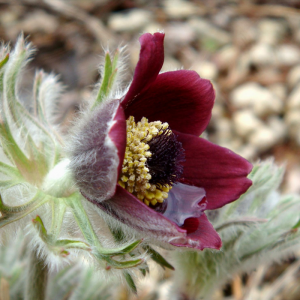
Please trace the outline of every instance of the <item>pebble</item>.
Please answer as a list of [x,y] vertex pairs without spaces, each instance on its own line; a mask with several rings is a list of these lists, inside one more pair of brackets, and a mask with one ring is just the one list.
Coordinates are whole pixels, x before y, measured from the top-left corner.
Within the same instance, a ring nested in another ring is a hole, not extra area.
[[162,25],[156,22],[151,22],[144,27],[144,32],[147,32],[153,34],[156,32],[160,31],[164,31]]
[[300,128],[300,109],[294,109],[296,110],[291,110],[286,113],[285,116],[285,121],[286,123],[289,127],[296,126]]
[[200,76],[200,77],[211,80],[215,80],[217,78],[218,74],[218,70],[215,64],[209,61],[198,61],[192,65],[191,68],[191,69],[196,71]]
[[201,18],[194,18],[196,17],[192,18],[187,21],[190,26],[194,29],[200,40],[204,39],[202,38],[207,38],[213,40],[217,44],[221,46],[224,45],[229,44],[231,41],[231,36],[228,32],[217,27],[212,25],[210,22]]
[[256,148],[260,153],[268,150],[277,143],[280,137],[277,135],[276,131],[271,128],[264,125],[265,126],[258,127],[256,131],[252,133],[249,139],[250,144]]
[[212,120],[217,123],[223,116],[224,114],[224,110],[223,106],[219,103],[217,101],[218,98],[217,98],[212,110]]
[[139,58],[140,50],[138,44],[133,42],[127,46],[130,49],[128,50],[130,63],[132,69],[133,71],[135,67],[138,62]]
[[38,10],[30,14],[28,14],[26,19],[20,24],[19,24],[22,28],[23,31],[28,32],[37,31],[45,33],[54,33],[57,29],[59,27],[59,23],[56,17],[50,14],[49,14],[42,10]]
[[263,126],[263,122],[254,114],[252,110],[248,109],[245,110],[237,111],[233,114],[233,121],[235,132],[240,136],[245,138],[255,131],[256,129],[261,127]]
[[237,82],[238,82],[241,80],[245,79],[246,77],[249,73],[251,65],[251,61],[250,57],[249,52],[245,52],[241,53],[237,61],[236,67],[235,72],[236,70]]
[[169,24],[169,25],[164,27],[165,37],[165,43],[170,47],[178,46],[183,46],[188,45],[196,39],[196,35],[194,30],[191,27],[191,26],[186,23],[180,22],[174,22]]
[[263,19],[259,22],[258,27],[258,40],[263,43],[266,43],[271,45],[275,45],[279,43],[284,37],[287,32],[288,28],[286,23],[282,21],[276,20],[267,19]]
[[160,70],[164,72],[167,71],[172,71],[180,69],[182,67],[179,61],[169,56],[166,56],[164,60],[164,63],[162,69]]
[[300,43],[300,30],[299,26],[296,30],[295,28],[294,35],[295,40],[299,45]]
[[216,127],[216,133],[218,140],[218,144],[219,142],[222,143],[227,142],[231,140],[232,140],[232,130],[233,128],[231,120],[226,118],[222,118],[218,120],[217,121],[215,125]]
[[250,144],[245,144],[247,145],[244,145],[239,148],[238,148],[236,153],[245,158],[248,160],[254,160],[257,156],[257,148]]
[[239,109],[244,108],[249,108],[253,109],[254,113],[258,116],[262,117],[271,114],[278,113],[282,112],[283,106],[283,101],[270,91],[266,88],[261,86],[257,83],[253,82],[249,82],[242,85],[233,90],[231,94],[231,101],[234,106]]
[[230,24],[235,15],[235,11],[234,11],[233,7],[224,7],[224,9],[217,11],[211,15],[211,22],[218,26],[222,28],[228,27]]
[[218,141],[218,144],[222,147],[228,148],[229,149],[235,152],[236,152],[242,147],[243,143],[244,142],[240,139],[236,137],[234,138],[229,141]]
[[274,47],[266,43],[258,43],[254,45],[253,45],[251,49],[249,51],[250,59],[253,64],[257,66],[263,66],[270,65],[274,64],[275,58],[276,60],[276,55],[274,49]]
[[274,83],[276,84],[269,85],[268,88],[270,91],[280,99],[284,102],[287,96],[287,88],[285,84],[279,83]]
[[239,18],[237,19],[232,21],[232,27],[231,25],[232,31],[234,44],[242,48],[243,48],[252,43],[257,39],[257,29],[251,20],[250,20],[246,18]]
[[298,166],[294,166],[290,168],[288,173],[287,174],[286,186],[285,191],[287,193],[300,194],[300,167]]
[[189,17],[196,14],[200,14],[204,13],[204,10],[199,7],[199,6],[187,1],[177,0],[167,0],[165,1],[164,2],[164,8],[166,13],[170,18],[179,19]]
[[152,20],[152,15],[149,11],[141,9],[131,9],[131,10],[124,13],[114,13],[110,15],[108,22],[108,27],[112,30],[118,32],[129,32],[143,30],[144,27],[149,24]]
[[215,56],[215,60],[218,67],[219,68],[224,70],[225,69],[231,68],[233,64],[235,64],[239,54],[239,51],[237,47],[230,45],[226,45],[218,51],[218,52]]
[[295,66],[289,71],[287,78],[287,81],[289,88],[294,88],[296,84],[300,83],[300,64],[299,64]]
[[290,30],[292,34],[292,38],[296,43],[300,43],[300,20],[299,18],[295,16],[296,17],[287,18],[288,23]]
[[300,146],[300,109],[292,110],[287,112],[285,115],[285,123],[287,124],[288,130],[290,137],[296,139],[297,142]]
[[287,127],[284,121],[284,120],[277,116],[270,116],[267,120],[266,122],[269,128],[270,128],[276,133],[277,139],[276,143],[282,142],[284,139],[287,133]]
[[290,109],[300,109],[300,82],[299,84],[295,86],[295,87],[290,94],[287,100],[287,108]]
[[14,11],[8,11],[4,13],[0,12],[0,24],[5,27],[15,25],[15,22],[16,24],[18,18],[18,14]]
[[300,51],[298,47],[294,45],[284,44],[279,46],[278,45],[277,54],[277,61],[280,66],[292,66],[300,61]]
[[17,22],[13,19],[18,15],[16,14],[7,14],[1,15],[1,22],[3,25],[3,27],[6,27],[7,34],[11,39],[15,39],[21,32],[29,33],[33,33],[38,32],[46,34],[52,34],[58,29],[59,23],[56,17],[41,10],[35,10],[37,11],[27,14],[25,14],[25,18]]
[[273,84],[282,82],[283,78],[283,74],[278,68],[273,65],[270,65],[270,66],[262,68],[261,67],[255,75],[255,81],[260,83],[261,85],[266,86],[264,85],[268,86]]

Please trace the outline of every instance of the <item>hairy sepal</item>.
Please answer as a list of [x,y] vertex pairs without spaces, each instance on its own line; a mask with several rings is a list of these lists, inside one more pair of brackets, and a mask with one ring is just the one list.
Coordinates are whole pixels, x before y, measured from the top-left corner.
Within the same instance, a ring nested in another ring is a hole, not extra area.
[[92,112],[87,112],[83,118],[79,121],[79,125],[75,127],[71,139],[72,139],[68,146],[70,155],[70,166],[76,183],[84,195],[98,202],[101,202],[110,198],[114,195],[118,177],[118,171],[120,163],[120,155],[119,150],[109,134],[116,122],[114,119],[119,108],[119,100],[111,100],[106,102]]

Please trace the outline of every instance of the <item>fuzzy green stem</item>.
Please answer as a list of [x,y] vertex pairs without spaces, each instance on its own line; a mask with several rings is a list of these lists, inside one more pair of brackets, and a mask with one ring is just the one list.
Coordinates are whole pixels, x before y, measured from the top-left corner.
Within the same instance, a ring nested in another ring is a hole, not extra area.
[[46,291],[48,276],[48,268],[45,262],[42,258],[38,257],[37,253],[34,249],[30,254],[30,259],[27,271],[25,292],[24,299],[27,300],[44,300],[46,297]]
[[74,196],[65,199],[67,205],[71,208],[76,221],[83,235],[87,242],[93,250],[93,255],[101,262],[105,261],[111,266],[118,268],[129,268],[134,267],[141,264],[144,260],[139,258],[131,260],[123,261],[118,261],[113,259],[112,257],[129,253],[135,249],[141,243],[141,239],[130,244],[120,247],[112,248],[114,249],[103,248],[96,234],[84,208],[81,202],[81,196],[75,193]]

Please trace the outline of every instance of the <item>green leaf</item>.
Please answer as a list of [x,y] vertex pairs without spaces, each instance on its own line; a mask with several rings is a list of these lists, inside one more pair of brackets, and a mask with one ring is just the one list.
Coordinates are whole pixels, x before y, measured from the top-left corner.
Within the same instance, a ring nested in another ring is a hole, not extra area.
[[144,248],[150,255],[153,260],[157,263],[164,269],[164,267],[168,268],[172,270],[175,270],[175,268],[162,257],[159,253],[149,246],[144,247]]
[[294,229],[296,229],[300,227],[300,218],[299,220],[295,225],[293,228]]
[[128,245],[121,246],[110,249],[102,247],[98,238],[87,215],[85,210],[81,202],[82,200],[82,196],[77,194],[73,196],[65,199],[66,203],[72,210],[74,216],[80,229],[88,244],[95,247],[97,251],[96,255],[100,258],[101,257],[108,257],[112,256],[123,255],[132,251],[141,243],[141,240],[136,241]]
[[149,270],[149,268],[146,264],[146,266],[142,268],[139,268],[139,269],[142,274],[144,278],[147,274],[147,273],[151,272]]
[[[16,165],[22,174],[29,182],[39,184],[41,179],[56,162],[58,149],[57,144],[50,132],[37,120],[33,118],[18,99],[18,84],[22,69],[26,64],[32,52],[31,45],[26,43],[23,37],[19,38],[15,48],[11,55],[6,68],[5,68],[2,81],[3,85],[2,106],[1,113],[2,119],[1,130],[2,142],[5,146],[6,150],[14,160]],[[21,140],[15,141],[14,134],[17,130]],[[25,149],[31,154],[30,158],[27,157]]]
[[109,93],[109,88],[108,86],[109,82],[112,72],[112,64],[110,56],[110,54],[106,52],[104,69],[103,78],[100,88],[93,106],[93,108],[99,105]]
[[103,102],[103,101],[109,94],[112,89],[116,79],[118,72],[118,67],[117,69],[120,52],[118,48],[115,52],[114,57],[113,55],[112,59],[110,53],[107,52],[105,56],[105,62],[103,71],[101,84],[95,101],[92,107],[92,109],[93,109],[101,103]]
[[13,178],[17,179],[21,179],[22,177],[18,169],[8,165],[0,161],[0,172]]
[[140,259],[121,261],[115,260],[108,256],[103,256],[95,254],[95,256],[101,259],[101,260],[105,260],[108,264],[108,265],[117,269],[124,269],[133,268],[138,266],[144,263],[144,259]]
[[[9,54],[8,52],[2,60],[1,59],[0,66],[0,102],[4,101],[3,100],[3,96],[2,94],[4,89],[3,84],[4,70],[5,70],[4,66],[5,66],[9,59]],[[0,103],[0,107],[2,107],[2,103]],[[3,50],[3,48],[2,50],[0,46],[0,51]]]
[[34,106],[34,115],[39,118],[40,121],[45,124],[47,123],[46,120],[44,113],[44,109],[43,108],[41,99],[39,99],[40,88],[41,86],[42,81],[43,73],[41,70],[40,72],[36,73],[33,90]]
[[125,235],[122,229],[121,228],[121,227],[114,228],[108,224],[110,230],[116,242],[122,242],[124,240],[125,236]]
[[0,69],[8,62],[9,58],[9,53],[7,53],[3,60],[0,61]]
[[120,51],[118,48],[115,52],[112,63],[112,70],[115,70],[117,68],[118,60],[119,62]]
[[25,174],[24,178],[27,178],[26,173],[28,176],[28,170],[30,170],[30,172],[34,172],[34,170],[32,170],[31,164],[29,160],[19,146],[15,140],[9,128],[7,123],[0,123],[0,137],[4,152],[8,154],[11,159],[13,159],[14,162],[18,169],[22,175]]
[[127,272],[125,272],[127,271],[123,272],[124,277],[127,283],[131,290],[134,294],[137,294],[137,290],[134,280],[133,280],[131,275]]
[[41,236],[45,236],[47,235],[47,231],[40,216],[37,215],[35,219],[32,220],[33,223],[36,227],[37,225],[38,230],[41,232]]
[[40,191],[37,191],[35,195],[30,201],[23,205],[17,206],[9,206],[4,203],[1,196],[0,197],[0,210],[2,215],[0,219],[0,228],[5,226],[6,225],[16,221],[22,218],[39,207],[44,204],[51,199],[51,197],[47,195],[46,195]]
[[70,253],[65,249],[78,249],[91,251],[91,248],[85,243],[77,240],[63,239],[56,239],[56,237],[51,234],[48,234],[48,233],[40,216],[36,216],[36,218],[32,220],[33,224],[37,228],[39,235],[48,247],[50,249],[55,253],[64,256],[68,255]]
[[119,252],[108,253],[107,255],[117,255],[126,254],[133,251],[135,249],[139,246],[142,241],[143,240],[138,240],[134,242],[127,246],[123,246],[121,247]]

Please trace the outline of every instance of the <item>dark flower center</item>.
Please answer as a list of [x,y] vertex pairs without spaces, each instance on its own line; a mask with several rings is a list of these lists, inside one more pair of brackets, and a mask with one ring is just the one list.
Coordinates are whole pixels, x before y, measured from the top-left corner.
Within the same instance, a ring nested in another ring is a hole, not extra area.
[[183,172],[183,168],[182,164],[185,160],[184,150],[181,143],[177,139],[176,135],[168,128],[160,130],[162,133],[152,138],[148,143],[150,147],[149,151],[152,153],[152,156],[148,158],[146,165],[148,166],[151,176],[150,183],[157,185],[164,186],[169,185],[171,186],[181,178]]
[[127,142],[124,160],[122,167],[122,173],[118,182],[120,185],[146,204],[159,211],[166,205],[162,205],[174,183],[176,183],[181,178],[183,171],[182,163],[185,159],[184,150],[181,143],[177,139],[176,135],[172,131],[167,123],[163,123],[159,121],[151,122],[144,118],[139,122],[135,123],[134,118],[130,116],[127,122]]

